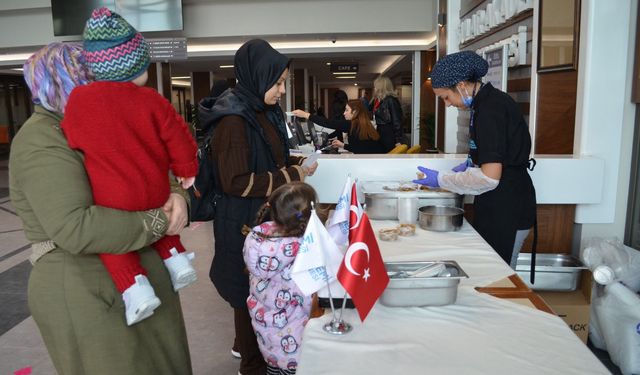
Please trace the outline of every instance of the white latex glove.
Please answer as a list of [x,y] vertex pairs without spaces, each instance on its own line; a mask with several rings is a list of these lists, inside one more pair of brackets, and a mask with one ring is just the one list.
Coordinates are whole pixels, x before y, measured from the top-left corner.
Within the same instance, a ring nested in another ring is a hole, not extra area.
[[438,174],[438,183],[442,188],[458,194],[479,195],[496,188],[500,181],[484,175],[480,168],[470,167],[465,171],[456,173],[449,173],[443,172]]

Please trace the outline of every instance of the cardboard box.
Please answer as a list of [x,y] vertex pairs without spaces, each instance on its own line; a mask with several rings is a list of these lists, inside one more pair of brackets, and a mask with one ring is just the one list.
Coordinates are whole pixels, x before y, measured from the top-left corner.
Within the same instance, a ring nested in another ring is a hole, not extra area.
[[590,316],[591,293],[592,283],[592,273],[588,270],[583,270],[578,289],[572,292],[538,292],[538,294],[552,309],[558,316],[562,318],[583,342],[586,343],[588,336],[588,327]]

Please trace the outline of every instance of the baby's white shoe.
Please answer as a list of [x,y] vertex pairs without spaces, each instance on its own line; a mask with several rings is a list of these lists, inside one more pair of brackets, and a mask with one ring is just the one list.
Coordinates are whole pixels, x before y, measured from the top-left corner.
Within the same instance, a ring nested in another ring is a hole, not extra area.
[[155,294],[155,293],[146,276],[140,274],[135,276],[135,283],[124,291],[122,295],[124,302],[127,325],[130,326],[143,320],[153,315],[154,311],[161,303]]
[[197,280],[196,272],[191,263],[191,260],[195,257],[194,253],[180,253],[174,248],[170,249],[171,257],[164,260],[165,265],[169,272],[171,280],[173,285],[174,291],[178,291],[183,288],[191,284]]

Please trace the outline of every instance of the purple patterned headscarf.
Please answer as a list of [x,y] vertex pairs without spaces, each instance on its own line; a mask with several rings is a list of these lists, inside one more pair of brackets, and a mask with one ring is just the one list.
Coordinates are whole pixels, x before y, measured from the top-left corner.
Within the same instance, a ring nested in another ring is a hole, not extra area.
[[23,67],[24,78],[31,91],[33,103],[42,105],[47,110],[63,114],[69,95],[75,87],[86,84],[92,81],[92,76],[82,57],[82,45],[78,43],[64,43],[56,42],[43,47],[28,58]]

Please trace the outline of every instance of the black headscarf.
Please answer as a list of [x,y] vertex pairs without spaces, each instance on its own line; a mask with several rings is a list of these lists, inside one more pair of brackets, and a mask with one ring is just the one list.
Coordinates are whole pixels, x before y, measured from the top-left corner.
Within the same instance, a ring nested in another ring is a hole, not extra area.
[[277,129],[285,150],[285,160],[288,159],[289,151],[287,145],[287,135],[283,112],[279,104],[267,105],[264,101],[264,95],[278,80],[289,64],[289,59],[277,51],[266,41],[259,39],[253,39],[242,45],[235,54],[234,63],[237,85],[232,89],[226,90],[215,102],[200,106],[200,112],[205,119],[204,129],[211,127],[223,117],[230,115],[238,115],[242,117],[261,134],[260,126],[256,116],[256,112],[265,112],[268,119]]
[[235,74],[238,81],[236,88],[248,100],[251,107],[257,111],[262,111],[271,107],[264,103],[264,95],[278,80],[289,64],[289,59],[277,51],[267,42],[261,39],[253,39],[242,45],[235,54],[234,63]]

